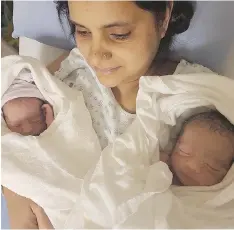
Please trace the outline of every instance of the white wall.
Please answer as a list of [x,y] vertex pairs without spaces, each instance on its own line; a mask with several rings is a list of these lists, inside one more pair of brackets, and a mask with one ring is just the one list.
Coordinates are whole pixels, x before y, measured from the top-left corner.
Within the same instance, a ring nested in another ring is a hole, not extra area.
[[234,60],[233,62],[234,52],[233,48],[234,46],[234,2],[220,1],[213,2],[201,1],[197,3],[196,11],[189,30],[179,36],[175,42],[175,50],[177,54],[176,56],[183,57],[191,61],[199,63],[204,65],[218,72],[218,73],[227,74],[229,76],[234,78]]

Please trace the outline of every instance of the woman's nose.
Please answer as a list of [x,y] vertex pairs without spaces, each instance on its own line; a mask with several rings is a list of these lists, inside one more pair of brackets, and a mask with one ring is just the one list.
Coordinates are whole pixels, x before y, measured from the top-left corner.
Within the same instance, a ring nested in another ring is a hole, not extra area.
[[93,41],[91,43],[88,57],[90,65],[92,66],[96,66],[96,67],[100,66],[100,64],[101,62],[102,64],[103,60],[108,60],[112,58],[112,54],[111,53],[106,47],[105,41],[100,39],[93,39]]

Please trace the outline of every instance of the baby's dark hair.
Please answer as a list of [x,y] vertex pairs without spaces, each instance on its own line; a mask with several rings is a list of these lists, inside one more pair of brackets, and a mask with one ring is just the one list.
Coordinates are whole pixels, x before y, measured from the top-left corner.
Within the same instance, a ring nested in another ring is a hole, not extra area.
[[[209,128],[211,131],[219,133],[221,135],[227,135],[232,138],[230,140],[233,147],[233,150],[234,151],[234,131],[234,126],[226,117],[216,110],[211,110],[209,111],[196,114],[188,118],[183,124],[177,139],[177,141],[179,137],[182,136],[187,125],[192,123],[193,122],[204,122],[207,126],[208,124]],[[234,158],[233,158],[233,162],[232,163],[234,162]],[[234,157],[234,152],[233,155]]]
[[223,115],[219,112],[215,110],[211,110],[209,111],[196,114],[190,117],[185,121],[183,126],[185,127],[187,124],[192,122],[195,121],[205,122],[205,123],[211,127],[209,127],[212,131],[216,132],[219,132],[220,134],[230,132],[228,133],[232,133],[234,136],[234,125]]

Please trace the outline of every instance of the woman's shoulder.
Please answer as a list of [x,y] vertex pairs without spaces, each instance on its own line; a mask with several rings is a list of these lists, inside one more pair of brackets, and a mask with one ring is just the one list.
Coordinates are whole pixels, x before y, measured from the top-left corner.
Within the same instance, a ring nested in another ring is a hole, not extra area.
[[208,68],[201,65],[200,64],[192,63],[183,59],[179,61],[178,61],[167,59],[168,60],[163,60],[160,62],[159,62],[150,70],[149,75],[153,75],[162,76],[176,74],[182,74],[201,73],[213,73],[213,71]]
[[174,72],[174,74],[183,74],[200,73],[215,73],[212,70],[202,65],[195,63],[190,62],[186,60],[183,59],[178,62],[177,61],[177,66]]

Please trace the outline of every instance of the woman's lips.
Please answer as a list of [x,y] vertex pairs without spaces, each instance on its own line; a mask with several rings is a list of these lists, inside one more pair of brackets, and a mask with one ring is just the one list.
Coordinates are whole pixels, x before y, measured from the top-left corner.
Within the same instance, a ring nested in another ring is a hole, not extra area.
[[120,66],[116,67],[110,68],[104,68],[94,67],[94,70],[97,72],[101,73],[105,75],[111,74],[112,73],[120,68]]

